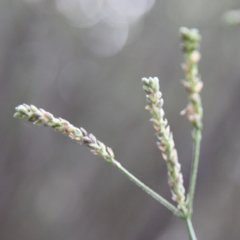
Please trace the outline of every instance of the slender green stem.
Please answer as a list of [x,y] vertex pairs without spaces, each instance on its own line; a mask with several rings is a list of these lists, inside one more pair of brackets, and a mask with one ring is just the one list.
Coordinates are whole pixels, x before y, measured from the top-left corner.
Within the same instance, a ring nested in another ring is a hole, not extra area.
[[197,240],[194,229],[192,223],[191,218],[186,218],[185,221],[188,232],[189,240]]
[[179,210],[172,204],[150,188],[133,175],[127,170],[117,161],[113,159],[111,159],[113,160],[109,163],[112,164],[117,168],[132,181],[144,191],[159,202],[175,214],[178,214],[179,212]]
[[189,187],[188,203],[189,209],[189,213],[191,216],[193,209],[193,204],[195,191],[197,176],[198,167],[199,159],[200,148],[201,138],[201,128],[197,129],[194,129],[193,132],[193,140],[194,144],[193,149],[193,158],[192,163],[190,180]]

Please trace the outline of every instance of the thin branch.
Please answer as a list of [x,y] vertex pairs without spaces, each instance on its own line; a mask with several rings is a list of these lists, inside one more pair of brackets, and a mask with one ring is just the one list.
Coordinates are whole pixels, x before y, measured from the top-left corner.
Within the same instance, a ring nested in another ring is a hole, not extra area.
[[185,221],[188,232],[189,240],[197,240],[194,229],[192,223],[191,218],[186,218]]

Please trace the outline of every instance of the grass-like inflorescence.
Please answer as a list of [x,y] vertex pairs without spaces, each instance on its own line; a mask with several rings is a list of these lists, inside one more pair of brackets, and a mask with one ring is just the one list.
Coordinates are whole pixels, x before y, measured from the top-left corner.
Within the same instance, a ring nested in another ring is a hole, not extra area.
[[181,167],[178,161],[178,157],[170,127],[166,118],[164,118],[165,113],[163,109],[163,101],[162,94],[159,90],[160,88],[159,84],[159,80],[157,77],[151,78],[143,78],[142,80],[143,84],[143,88],[146,93],[146,97],[148,104],[146,108],[152,116],[151,121],[155,130],[156,130],[156,134],[158,139],[157,145],[161,152],[164,160],[166,161],[168,170],[168,181],[171,191],[172,195],[172,199],[178,204],[178,209],[185,211],[185,189],[183,183],[183,177],[181,171]]
[[203,83],[200,78],[198,70],[198,63],[201,57],[199,50],[199,43],[201,38],[197,29],[188,29],[184,27],[180,29],[180,33],[182,40],[182,50],[184,54],[184,58],[185,60],[183,64],[182,63],[182,68],[185,74],[185,80],[182,80],[182,83],[188,94],[189,102],[187,106],[180,114],[187,114],[189,121],[193,124],[194,128],[198,129],[202,129],[202,117],[203,113],[200,95],[203,85]]
[[190,215],[192,214],[194,197],[197,175],[198,166],[200,150],[202,123],[203,112],[200,94],[203,86],[198,70],[198,63],[201,57],[199,50],[199,45],[201,37],[197,29],[188,29],[183,26],[180,30],[180,34],[182,41],[182,50],[184,54],[184,63],[182,64],[182,68],[185,74],[185,80],[182,80],[183,85],[185,88],[188,94],[189,103],[188,103],[186,108],[180,113],[186,114],[189,120],[193,126],[192,136],[193,140],[193,153],[192,166],[189,186],[189,190],[187,199],[188,205],[188,210]]
[[69,136],[72,139],[77,141],[91,149],[91,151],[96,155],[102,156],[106,161],[114,166],[131,180],[148,194],[158,201],[166,207],[171,211],[179,216],[183,215],[176,207],[165,199],[142,182],[138,179],[121,165],[118,161],[114,159],[114,154],[111,148],[107,147],[105,144],[100,141],[92,134],[88,134],[84,128],[78,128],[74,126],[66,120],[59,118],[54,117],[52,114],[42,109],[40,109],[32,105],[22,104],[16,107],[14,117],[19,118],[25,119],[35,124],[50,127],[57,131]]
[[72,139],[77,141],[91,149],[91,150],[95,155],[99,155],[109,162],[114,158],[114,154],[111,148],[108,147],[104,144],[98,140],[96,138],[92,133],[88,134],[84,128],[78,128],[74,126],[66,120],[59,118],[54,117],[51,113],[48,112],[43,109],[39,109],[33,105],[22,104],[16,107],[16,112],[13,117],[25,119],[38,125],[47,126],[52,128],[57,131],[69,136]]
[[185,220],[189,238],[191,240],[197,240],[192,223],[191,219],[196,181],[199,157],[201,137],[203,109],[202,108],[200,93],[202,89],[203,85],[198,72],[198,63],[200,59],[199,44],[201,37],[197,29],[180,28],[180,33],[182,44],[182,50],[184,54],[184,62],[182,65],[185,75],[185,80],[181,80],[187,92],[189,101],[185,109],[180,113],[186,114],[193,127],[192,135],[193,139],[193,154],[191,174],[188,193],[186,197],[181,170],[181,166],[178,160],[177,152],[170,127],[166,118],[164,118],[165,113],[163,109],[163,100],[158,78],[142,78],[143,88],[145,92],[148,105],[146,107],[152,116],[151,121],[156,132],[158,140],[157,145],[162,153],[163,159],[167,162],[168,179],[173,201],[176,202],[177,206],[174,205],[146,185],[138,179],[126,169],[114,158],[114,154],[112,150],[90,133],[90,134],[82,127],[78,128],[74,126],[66,120],[54,117],[51,113],[32,105],[22,104],[16,107],[16,111],[13,117],[25,119],[35,124],[50,127],[57,131],[69,136],[72,139],[86,146],[96,155],[102,156],[106,161],[114,166],[144,191],[155,199],[179,217]]

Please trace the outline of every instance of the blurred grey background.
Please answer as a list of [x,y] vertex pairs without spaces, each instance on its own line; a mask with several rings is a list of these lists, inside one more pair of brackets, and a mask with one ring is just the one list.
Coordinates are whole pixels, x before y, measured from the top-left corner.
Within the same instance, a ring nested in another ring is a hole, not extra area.
[[202,35],[200,71],[204,85],[202,94],[204,110],[204,125],[202,146],[193,222],[199,240],[240,240],[240,76],[240,27],[229,27],[222,21],[222,16],[227,10],[240,8],[239,1],[199,0],[193,1],[183,0],[0,0],[0,110],[0,240],[80,240],[186,240],[187,236],[184,222],[174,217],[171,213],[142,191],[114,168],[89,152],[87,148],[79,145],[67,137],[46,128],[36,126],[12,117],[16,105],[23,103],[33,104],[68,120],[76,126],[82,126],[114,150],[116,157],[127,169],[167,199],[171,198],[167,184],[166,166],[155,144],[154,130],[148,120],[150,116],[144,108],[146,104],[141,81],[141,77],[159,76],[165,104],[165,111],[173,132],[178,151],[186,186],[188,186],[192,147],[191,134],[191,127],[186,118],[178,114],[187,104],[187,96],[179,81],[184,77],[180,65],[183,59],[179,46],[180,42],[178,32],[180,26],[197,27]]

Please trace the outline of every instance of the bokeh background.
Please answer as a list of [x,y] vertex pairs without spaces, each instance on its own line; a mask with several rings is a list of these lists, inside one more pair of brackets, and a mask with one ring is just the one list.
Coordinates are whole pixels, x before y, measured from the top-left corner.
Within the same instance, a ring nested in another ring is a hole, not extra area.
[[187,104],[187,96],[179,81],[184,77],[180,65],[183,59],[179,46],[180,42],[178,32],[181,26],[194,27],[199,28],[202,36],[200,70],[204,86],[202,94],[204,110],[204,125],[196,199],[194,206],[193,223],[199,240],[240,240],[240,234],[240,40],[240,27],[231,27],[224,23],[222,16],[227,10],[240,8],[239,1],[199,0],[194,1],[184,0],[9,0],[0,0],[0,215],[0,240],[80,240],[186,240],[187,236],[184,222],[176,218],[166,209],[146,194],[115,169],[102,159],[91,154],[89,150],[66,137],[49,129],[35,126],[29,123],[12,118],[14,107],[22,103],[34,104],[68,120],[76,126],[82,126],[114,150],[117,160],[144,182],[168,199],[171,198],[167,184],[166,166],[155,144],[154,130],[148,121],[149,113],[144,109],[145,99],[141,81],[141,77],[159,76],[165,104],[165,111],[173,132],[178,151],[186,186],[188,186],[192,147],[190,123],[178,114]]

